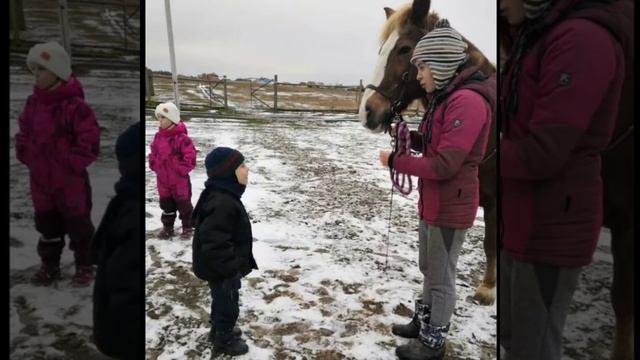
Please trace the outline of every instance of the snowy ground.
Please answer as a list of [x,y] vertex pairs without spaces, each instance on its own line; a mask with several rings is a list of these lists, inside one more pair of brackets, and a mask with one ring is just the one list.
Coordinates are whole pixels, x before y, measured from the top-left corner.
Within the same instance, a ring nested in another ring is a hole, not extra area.
[[[70,279],[74,272],[72,252],[66,247],[63,253],[62,262],[63,280],[54,287],[33,287],[28,280],[39,267],[39,259],[36,249],[39,234],[35,232],[29,185],[28,169],[15,158],[14,134],[19,130],[17,120],[32,89],[32,75],[26,72],[23,66],[10,66],[11,85],[9,122],[10,206],[10,359],[107,359],[96,350],[90,339],[92,332],[92,287],[78,289],[70,286]],[[101,130],[101,153],[99,158],[89,169],[93,194],[92,219],[97,226],[113,193],[113,186],[119,175],[114,153],[115,140],[119,133],[139,119],[140,109],[139,92],[140,86],[139,71],[94,70],[79,78],[85,89],[86,100],[96,113]]]
[[[408,321],[413,298],[419,290],[421,276],[417,267],[417,241],[416,192],[407,200],[395,194],[388,269],[384,272],[390,187],[387,172],[377,164],[378,150],[388,148],[388,136],[367,133],[359,123],[311,121],[235,122],[231,120],[217,121],[193,119],[187,125],[198,150],[198,168],[192,173],[193,203],[197,200],[204,184],[203,158],[215,146],[225,145],[239,148],[245,155],[250,171],[250,184],[243,199],[253,223],[255,255],[260,268],[243,280],[240,323],[250,346],[250,353],[240,359],[342,359],[393,359],[395,346],[406,342],[390,334],[391,323]],[[210,347],[207,341],[210,300],[208,286],[191,274],[191,241],[162,241],[154,237],[161,225],[154,175],[147,168],[147,305],[146,331],[147,359],[208,359]],[[496,306],[479,306],[470,300],[482,274],[484,259],[482,248],[483,223],[481,215],[468,235],[460,258],[457,284],[458,298],[448,347],[451,359],[495,359],[496,335]],[[153,137],[157,124],[147,118],[147,147]]]
[[[306,114],[304,120],[241,121],[192,119],[187,125],[198,151],[198,166],[191,176],[194,204],[202,190],[205,179],[203,159],[213,147],[225,145],[240,148],[250,168],[250,184],[243,198],[252,221],[255,240],[254,249],[259,268],[242,281],[240,324],[251,351],[241,359],[394,359],[394,347],[406,341],[390,334],[391,323],[408,321],[412,307],[412,300],[419,290],[421,277],[417,265],[417,220],[415,214],[416,192],[406,199],[395,194],[388,267],[384,272],[389,195],[388,175],[377,163],[378,150],[388,147],[388,136],[370,134],[356,122],[335,122],[337,115]],[[208,342],[210,298],[207,285],[193,276],[191,269],[191,241],[160,241],[154,236],[161,226],[155,178],[147,167],[147,243],[146,264],[147,272],[146,327],[147,359],[208,359],[211,351]],[[484,265],[482,212],[480,208],[475,226],[469,231],[459,261],[457,283],[457,302],[448,344],[448,359],[496,359],[496,306],[477,306],[470,299],[481,278]],[[565,360],[607,358],[612,341],[614,321],[609,298],[609,289],[612,273],[608,232],[604,231],[593,264],[584,270],[565,330]],[[158,124],[147,117],[147,151]]]

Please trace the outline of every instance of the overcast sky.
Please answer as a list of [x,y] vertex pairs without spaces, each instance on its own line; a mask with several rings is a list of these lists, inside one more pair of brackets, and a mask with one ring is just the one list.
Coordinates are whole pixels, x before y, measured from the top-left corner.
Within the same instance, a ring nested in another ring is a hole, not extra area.
[[[378,38],[385,20],[384,7],[397,8],[411,1],[384,0],[172,0],[171,11],[178,73],[194,75],[205,72],[213,72],[234,79],[240,77],[272,77],[277,73],[281,82],[319,81],[328,83],[357,84],[360,79],[367,82],[374,68],[379,47]],[[430,8],[449,20],[450,24],[476,45],[494,64],[496,57],[496,0],[433,0]],[[145,0],[146,66],[154,70],[171,70],[164,0]]]

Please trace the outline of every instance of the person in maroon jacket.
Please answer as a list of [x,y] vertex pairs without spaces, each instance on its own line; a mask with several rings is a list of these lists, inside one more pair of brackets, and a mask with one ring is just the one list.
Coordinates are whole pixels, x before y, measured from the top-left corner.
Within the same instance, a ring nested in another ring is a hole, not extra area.
[[581,268],[590,263],[596,247],[603,218],[603,196],[600,153],[606,148],[612,136],[625,72],[625,61],[632,52],[632,22],[624,19],[634,12],[632,1],[556,0],[500,0],[501,15],[516,29],[513,47],[501,82],[501,137],[500,144],[501,214],[500,289],[499,294],[500,342],[509,359],[560,359],[562,351],[562,331]]
[[445,353],[445,339],[455,304],[455,284],[457,259],[468,228],[473,225],[479,204],[478,166],[484,156],[490,131],[492,115],[491,103],[496,101],[495,77],[490,78],[468,63],[467,45],[458,32],[450,27],[446,20],[441,20],[432,31],[425,35],[416,45],[411,61],[418,69],[417,79],[427,93],[428,108],[418,131],[411,132],[411,145],[414,150],[421,152],[423,156],[398,155],[384,151],[380,152],[380,163],[401,173],[419,177],[420,198],[418,206],[420,215],[419,234],[419,267],[424,276],[422,298],[417,300],[414,318],[407,325],[393,325],[393,334],[419,340],[397,347],[396,354],[402,359],[440,359]]

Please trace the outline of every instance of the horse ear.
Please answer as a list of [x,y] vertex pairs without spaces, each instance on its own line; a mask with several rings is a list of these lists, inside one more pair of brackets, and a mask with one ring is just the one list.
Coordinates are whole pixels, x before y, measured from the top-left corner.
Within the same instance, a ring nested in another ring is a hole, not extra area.
[[384,7],[385,15],[386,13],[386,18],[389,19],[395,12],[396,11],[388,7]]
[[414,0],[412,5],[411,14],[411,22],[415,25],[419,27],[423,27],[426,23],[426,18],[430,8],[430,0]]

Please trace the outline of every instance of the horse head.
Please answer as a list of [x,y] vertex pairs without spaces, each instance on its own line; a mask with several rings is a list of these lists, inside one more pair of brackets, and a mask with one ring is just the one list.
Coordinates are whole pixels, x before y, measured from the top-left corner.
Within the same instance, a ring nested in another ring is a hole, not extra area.
[[[394,112],[400,112],[408,107],[411,102],[417,99],[425,100],[425,92],[416,79],[417,70],[410,62],[413,51],[420,38],[433,29],[439,18],[436,13],[429,13],[431,0],[415,0],[411,3],[397,10],[384,8],[387,18],[380,39],[381,44],[375,69],[371,81],[367,86],[360,102],[359,111],[360,121],[365,127],[374,132],[386,131],[393,120]],[[475,46],[465,39],[468,44],[469,61],[473,65],[480,65],[483,72],[488,75],[495,72],[495,68],[480,52]]]

